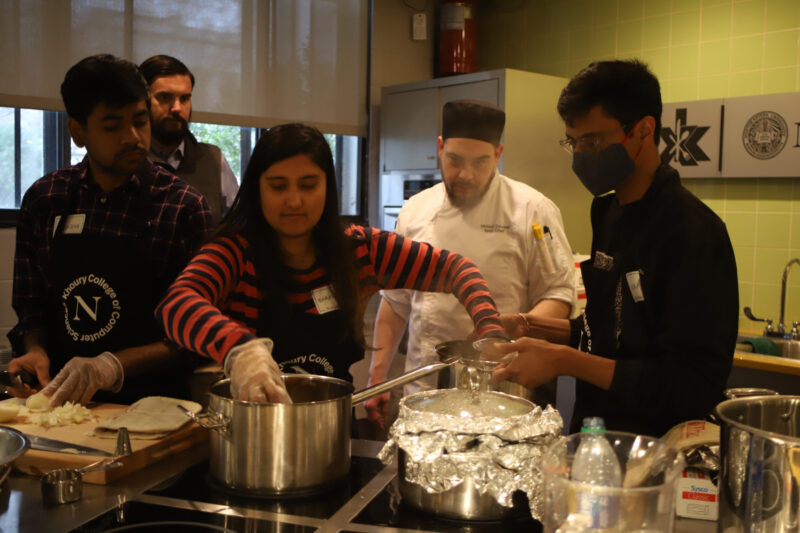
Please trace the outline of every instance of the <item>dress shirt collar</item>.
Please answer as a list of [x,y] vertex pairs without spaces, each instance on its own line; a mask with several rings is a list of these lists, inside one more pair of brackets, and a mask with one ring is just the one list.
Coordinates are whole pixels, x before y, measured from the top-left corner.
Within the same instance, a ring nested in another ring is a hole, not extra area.
[[157,157],[171,166],[173,171],[177,169],[181,162],[185,153],[185,140],[182,140],[176,149],[169,153],[164,152],[154,144],[152,144],[150,149]]

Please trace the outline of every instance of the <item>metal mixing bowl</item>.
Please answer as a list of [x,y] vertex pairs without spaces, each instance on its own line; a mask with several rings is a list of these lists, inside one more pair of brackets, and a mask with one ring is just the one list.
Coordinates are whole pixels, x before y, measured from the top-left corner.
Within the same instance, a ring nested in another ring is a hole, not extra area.
[[0,483],[4,482],[10,471],[11,467],[11,463],[27,451],[30,446],[28,439],[20,432],[9,427],[4,426],[0,426]]

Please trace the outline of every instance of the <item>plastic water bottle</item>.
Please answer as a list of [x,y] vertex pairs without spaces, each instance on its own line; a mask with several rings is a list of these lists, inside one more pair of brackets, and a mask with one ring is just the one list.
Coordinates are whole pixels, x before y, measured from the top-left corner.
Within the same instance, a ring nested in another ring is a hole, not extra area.
[[[621,488],[622,480],[620,464],[614,451],[605,436],[605,423],[601,417],[588,417],[583,420],[582,436],[572,464],[571,480],[600,487]],[[591,529],[614,529],[617,525],[620,509],[620,498],[618,493],[613,495],[601,489],[597,491],[591,487],[579,487],[578,491],[577,504],[579,514],[591,517]]]

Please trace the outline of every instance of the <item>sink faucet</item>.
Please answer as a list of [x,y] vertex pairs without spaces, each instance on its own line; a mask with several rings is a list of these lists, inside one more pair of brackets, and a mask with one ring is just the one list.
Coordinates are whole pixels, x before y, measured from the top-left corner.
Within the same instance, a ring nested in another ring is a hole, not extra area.
[[[781,335],[785,334],[784,316],[785,310],[786,290],[789,271],[793,264],[797,264],[800,265],[800,259],[794,258],[789,261],[786,265],[782,277],[781,297],[780,306],[780,315],[779,322],[777,326],[777,332]],[[796,333],[796,328],[794,328],[792,333]]]

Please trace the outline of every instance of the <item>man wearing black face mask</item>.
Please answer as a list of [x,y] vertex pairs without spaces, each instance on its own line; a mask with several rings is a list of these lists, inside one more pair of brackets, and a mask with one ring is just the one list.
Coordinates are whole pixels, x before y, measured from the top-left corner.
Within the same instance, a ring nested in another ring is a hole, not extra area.
[[581,265],[587,296],[586,312],[572,321],[531,317],[522,332],[529,337],[501,350],[521,352],[517,360],[495,372],[495,379],[509,379],[531,387],[561,374],[577,377],[575,409],[572,420],[573,432],[579,428],[584,416],[603,416],[609,429],[660,436],[680,421],[704,418],[720,400],[731,366],[738,324],[738,286],[734,255],[723,221],[681,185],[678,172],[661,161],[657,146],[662,108],[658,80],[638,61],[610,61],[594,63],[576,75],[562,92],[557,109],[565,123],[567,138],[560,143],[573,157],[573,171],[595,197],[591,210],[593,233],[591,258]]

